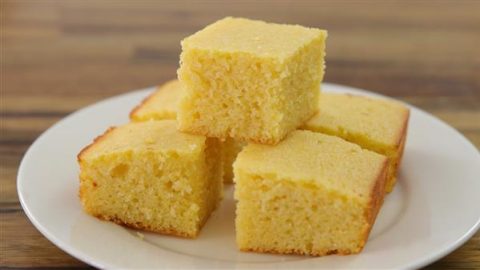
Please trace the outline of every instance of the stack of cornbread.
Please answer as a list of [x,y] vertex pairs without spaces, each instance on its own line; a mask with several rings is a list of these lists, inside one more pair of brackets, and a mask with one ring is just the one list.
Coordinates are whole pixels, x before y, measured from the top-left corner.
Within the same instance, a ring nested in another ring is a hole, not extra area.
[[324,75],[324,64],[326,31],[294,25],[283,25],[230,17],[216,22],[182,41],[178,78],[161,86],[130,113],[131,123],[109,129],[77,155],[80,166],[80,196],[84,209],[94,216],[136,228],[167,234],[189,237],[197,236],[202,226],[221,201],[224,183],[235,182],[236,216],[236,236],[239,249],[246,251],[316,255],[359,253],[364,246],[386,193],[394,188],[405,142],[409,112],[403,105],[390,101],[343,94],[320,93],[319,88]]

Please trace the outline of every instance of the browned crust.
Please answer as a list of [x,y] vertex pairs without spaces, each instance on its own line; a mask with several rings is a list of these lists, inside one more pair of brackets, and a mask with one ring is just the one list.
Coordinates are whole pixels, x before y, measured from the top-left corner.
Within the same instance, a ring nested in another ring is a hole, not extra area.
[[318,251],[313,250],[309,252],[306,252],[302,250],[296,249],[284,249],[266,248],[262,248],[258,247],[254,248],[245,248],[241,247],[240,250],[246,252],[268,253],[275,254],[288,254],[305,255],[314,256],[319,257],[317,256],[334,255],[349,255],[358,253],[362,250],[355,251],[343,249],[323,250],[316,250]]
[[398,155],[396,159],[395,170],[395,172],[397,172],[400,165],[401,161],[403,157],[404,150],[406,142],[406,139],[408,131],[408,127],[409,115],[407,115],[403,130],[400,140],[398,148]]
[[387,179],[388,165],[388,159],[385,159],[382,169],[381,169],[373,186],[372,185],[372,189],[369,202],[367,208],[364,213],[364,216],[367,222],[367,224],[363,233],[361,249],[363,249],[363,247],[367,241],[371,230],[376,219],[378,213],[383,203],[384,198],[385,194],[385,187]]
[[406,110],[405,114],[401,131],[398,136],[396,144],[397,148],[397,149],[403,146],[402,145],[402,144],[405,140],[408,129],[408,125],[410,116],[410,111],[407,107]]
[[[172,227],[168,227],[162,228],[154,227],[144,224],[140,222],[131,223],[123,221],[122,219],[115,216],[109,216],[93,212],[90,208],[86,207],[82,199],[82,204],[85,211],[89,214],[99,219],[113,222],[119,225],[135,229],[151,232],[180,237],[193,239],[197,238],[201,230],[213,212],[218,206],[218,202],[214,209],[207,214],[201,221],[195,233],[190,233],[179,231]],[[83,197],[85,191],[81,185],[80,192],[80,198],[84,198]]]
[[163,84],[157,86],[155,91],[142,100],[138,105],[134,107],[134,109],[130,111],[129,116],[130,120],[134,120],[134,117],[137,112],[146,104],[150,102],[153,97],[154,97],[164,90],[165,90],[168,85],[178,82],[178,80],[177,79],[173,79],[168,81]]
[[86,152],[96,144],[100,143],[102,141],[107,138],[108,135],[114,131],[117,127],[111,126],[113,127],[109,127],[103,134],[98,136],[94,139],[92,143],[83,148],[77,155],[77,160],[80,164]]
[[399,137],[398,141],[396,145],[396,155],[392,157],[389,157],[389,162],[393,162],[392,167],[390,167],[391,172],[388,173],[387,176],[390,179],[386,179],[391,182],[392,182],[386,190],[387,193],[389,193],[393,190],[397,180],[396,180],[398,172],[398,169],[400,165],[402,159],[405,146],[408,129],[408,126],[410,111],[411,110],[407,109],[404,119],[404,122],[401,131],[401,133],[399,133]]
[[155,228],[151,226],[144,224],[141,222],[131,223],[125,222],[119,218],[115,217],[107,216],[99,214],[93,214],[93,216],[102,220],[109,221],[113,222],[119,225],[135,229],[151,232],[180,237],[193,239],[197,237],[198,235],[198,231],[200,230],[197,230],[197,234],[192,234],[175,230],[176,229],[171,227],[163,228]]
[[151,99],[155,96],[163,89],[162,87],[163,85],[159,86],[157,86],[156,90],[141,101],[138,105],[134,107],[134,109],[130,111],[129,116],[130,120],[133,120],[134,118],[134,117],[143,106],[151,101]]

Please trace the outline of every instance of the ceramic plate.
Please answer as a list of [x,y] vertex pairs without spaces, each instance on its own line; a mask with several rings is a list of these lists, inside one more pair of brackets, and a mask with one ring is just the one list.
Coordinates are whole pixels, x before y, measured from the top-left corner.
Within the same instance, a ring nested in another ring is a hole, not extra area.
[[[114,97],[87,107],[66,117],[42,134],[27,151],[20,165],[17,182],[20,201],[26,213],[37,229],[56,245],[73,256],[96,267],[130,269],[137,268],[210,268],[264,269],[351,268],[392,268],[399,269],[420,267],[429,264],[457,248],[475,233],[480,223],[480,155],[477,149],[456,130],[429,114],[411,106],[411,115],[404,158],[396,188],[386,199],[364,250],[359,255],[317,257],[272,255],[240,252],[236,249],[234,231],[234,202],[232,198],[233,186],[227,186],[221,207],[212,215],[196,240],[189,240],[136,231],[94,218],[83,212],[77,194],[79,184],[76,154],[109,126],[127,123],[129,110],[155,89],[150,88]],[[379,96],[367,91],[331,84],[323,84],[325,92],[345,92],[367,96]]]

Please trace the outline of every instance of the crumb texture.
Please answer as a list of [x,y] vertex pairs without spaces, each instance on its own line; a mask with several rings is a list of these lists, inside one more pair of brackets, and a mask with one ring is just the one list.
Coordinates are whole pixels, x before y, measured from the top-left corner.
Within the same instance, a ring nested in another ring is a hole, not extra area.
[[[176,119],[178,108],[178,104],[184,92],[183,88],[178,80],[172,80],[158,87],[157,90],[148,97],[138,106],[131,112],[130,117],[133,121],[137,122],[153,120],[159,120]],[[245,144],[243,142],[229,138],[226,138],[221,144],[221,156],[217,157],[223,159],[224,183],[233,183],[233,163],[237,155]]]
[[[326,31],[295,26],[279,25],[241,19],[227,18],[214,24],[186,39],[182,43],[181,65],[178,71],[178,76],[186,92],[180,103],[178,118],[180,130],[220,138],[233,138],[244,141],[271,144],[275,144],[313,115],[318,109],[319,86],[324,74],[324,55]],[[254,44],[245,41],[257,38],[257,33],[262,33],[258,42]],[[272,39],[279,42],[271,48],[267,49]]]
[[336,253],[343,254],[357,253],[361,251],[367,239],[384,196],[386,157],[364,149],[336,137],[306,131],[295,131],[276,146],[250,144],[243,149],[234,165],[236,188],[234,197],[237,201],[236,220],[237,242],[239,249],[264,252],[305,254],[318,256]]
[[220,151],[219,141],[215,139],[207,139],[202,136],[183,134],[177,131],[175,121],[150,121],[139,123],[133,123],[113,129],[97,140],[79,155],[80,171],[80,196],[84,209],[92,215],[132,227],[163,233],[189,237],[195,237],[210,214],[222,198],[222,165],[218,158]]

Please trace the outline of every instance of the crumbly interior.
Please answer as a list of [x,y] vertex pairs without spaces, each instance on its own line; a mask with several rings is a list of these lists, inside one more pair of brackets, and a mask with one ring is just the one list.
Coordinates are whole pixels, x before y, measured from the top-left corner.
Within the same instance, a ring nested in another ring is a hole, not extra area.
[[[178,105],[180,99],[184,92],[178,80],[172,80],[158,87],[159,88],[131,112],[130,117],[132,121],[139,122],[153,120],[165,120],[170,119],[175,120],[177,115]],[[233,183],[233,169],[232,165],[245,143],[227,137],[227,139],[220,143],[222,151],[221,156],[223,163],[224,179],[224,183]]]
[[386,191],[391,192],[395,184],[397,172],[402,156],[406,134],[406,128],[409,115],[408,108],[396,102],[350,95],[344,94],[322,93],[320,97],[319,111],[316,115],[306,122],[302,128],[313,131],[340,137],[346,140],[357,144],[364,148],[389,157]]
[[347,254],[360,252],[366,241],[366,236],[371,227],[364,213],[367,206],[352,198],[312,185],[286,179],[279,179],[271,175],[253,175],[241,173],[236,180],[237,220],[236,218],[237,244],[241,250],[247,250],[264,252],[321,255],[336,253]]
[[[124,129],[108,134],[79,157],[80,167],[80,196],[84,209],[89,213],[100,218],[137,228],[168,234],[190,237],[195,237],[206,220],[219,202],[222,196],[222,163],[217,161],[220,154],[219,140],[214,139],[204,139],[203,143],[196,142],[185,148],[171,149],[164,151],[155,147],[149,147],[150,137],[145,145],[137,144],[137,147],[122,147],[112,144],[112,137],[121,137],[122,133],[128,131]],[[150,125],[156,125],[156,121],[142,124],[128,124],[136,126],[132,129],[146,128]],[[170,124],[168,128],[175,128]]]
[[306,131],[297,130],[291,133],[285,140],[274,146],[255,144],[248,144],[238,156],[234,164],[235,180],[236,185],[235,196],[237,203],[236,222],[237,242],[240,249],[264,252],[321,255],[335,253],[346,254],[359,252],[364,245],[383,200],[385,183],[386,157],[364,149],[337,137]]
[[206,181],[202,181],[202,191],[206,190],[205,194],[199,193],[199,196],[205,200],[205,204],[207,205],[205,213],[203,213],[203,219],[201,223],[202,225],[206,221],[211,212],[216,209],[220,202],[223,197],[223,182],[224,168],[225,168],[223,159],[219,158],[222,154],[222,143],[218,139],[214,138],[206,138],[206,147],[202,157],[205,161],[205,172],[203,176]]
[[[298,127],[318,110],[319,85],[323,77],[324,64],[323,60],[326,32],[318,30],[310,30],[310,37],[288,55],[267,53],[262,50],[244,46],[233,47],[228,50],[223,50],[195,42],[198,38],[189,38],[182,43],[181,65],[177,73],[186,93],[180,102],[178,118],[180,130],[213,137],[225,138],[229,137],[244,141],[268,144],[276,144],[291,131]],[[244,33],[240,27],[238,33],[229,33],[219,38],[208,31],[208,35],[213,35],[221,44],[230,39],[239,43],[238,35],[249,37],[249,33]],[[265,36],[277,34],[268,32]],[[259,47],[263,48],[263,43],[259,43]],[[201,37],[203,33],[194,34]]]

